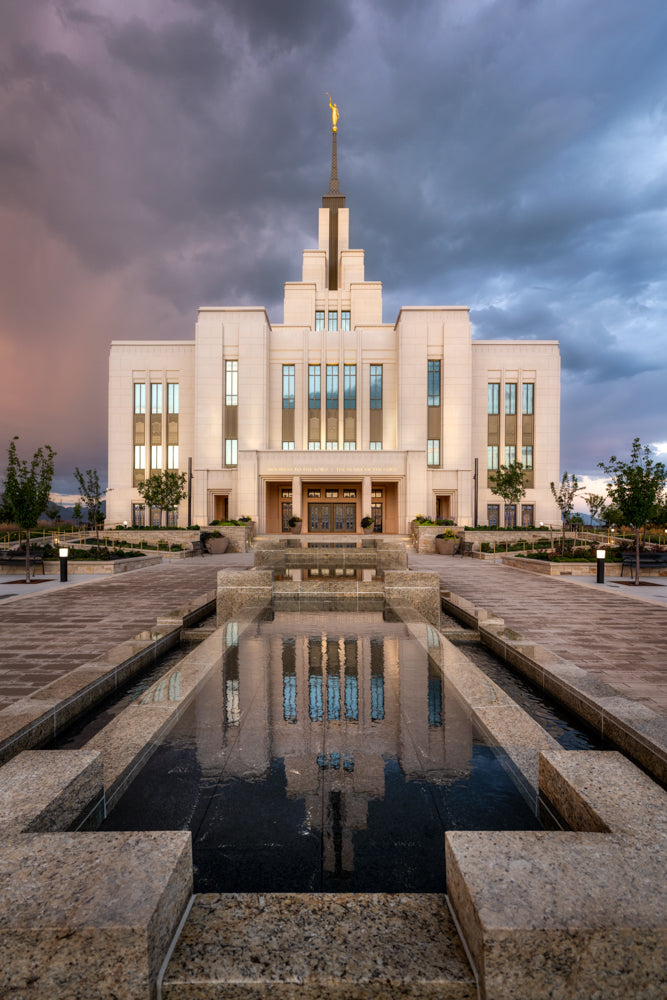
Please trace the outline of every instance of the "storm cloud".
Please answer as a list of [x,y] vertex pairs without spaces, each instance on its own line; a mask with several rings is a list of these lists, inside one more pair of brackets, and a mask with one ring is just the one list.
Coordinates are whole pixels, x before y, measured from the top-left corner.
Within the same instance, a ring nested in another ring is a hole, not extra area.
[[559,339],[563,368],[562,469],[594,476],[598,460],[626,452],[637,434],[645,443],[667,441],[665,382],[667,371],[667,60],[667,7],[659,0],[465,0],[363,0],[323,3],[319,0],[136,0],[131,5],[109,0],[9,0],[4,4],[0,54],[0,446],[18,432],[24,452],[47,441],[58,451],[56,488],[71,493],[73,466],[106,470],[106,388],[108,345],[112,339],[190,338],[199,304],[265,304],[273,321],[282,320],[282,282],[300,277],[300,251],[316,242],[317,206],[328,185],[330,135],[327,90],[340,106],[339,177],[351,211],[351,243],[366,249],[366,275],[384,282],[385,321],[393,321],[402,304],[468,304],[476,338]]

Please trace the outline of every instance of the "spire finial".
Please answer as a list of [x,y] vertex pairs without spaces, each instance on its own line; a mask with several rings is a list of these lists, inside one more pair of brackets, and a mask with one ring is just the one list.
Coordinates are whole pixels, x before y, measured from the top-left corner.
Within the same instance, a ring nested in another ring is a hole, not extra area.
[[329,190],[322,200],[322,207],[329,209],[329,239],[328,262],[328,290],[336,290],[338,286],[338,271],[339,255],[338,232],[338,210],[345,207],[345,197],[340,191],[337,170],[337,130],[340,114],[337,106],[331,99],[330,95],[326,91],[331,110],[332,126],[332,147],[331,172]]
[[337,131],[337,125],[340,115],[339,110],[337,104],[333,103],[330,96],[328,92],[325,92],[327,97],[329,97],[329,104],[331,109],[332,121],[332,130],[335,134]]
[[340,192],[337,171],[337,129],[338,121],[340,116],[338,106],[332,102],[330,95],[326,92],[328,97],[331,110],[332,120],[332,146],[331,169],[330,183],[328,195],[333,195],[340,196]]

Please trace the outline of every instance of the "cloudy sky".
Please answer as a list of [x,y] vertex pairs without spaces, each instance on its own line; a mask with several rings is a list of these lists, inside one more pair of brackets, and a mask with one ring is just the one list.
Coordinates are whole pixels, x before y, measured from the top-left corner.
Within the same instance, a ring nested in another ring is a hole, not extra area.
[[317,209],[328,185],[331,128],[326,90],[340,106],[339,175],[351,214],[351,245],[366,249],[366,276],[384,282],[384,321],[393,322],[402,304],[468,304],[476,338],[559,339],[564,373],[561,469],[595,477],[597,461],[628,453],[633,436],[667,450],[667,3],[653,0],[0,0],[0,450],[16,432],[24,455],[46,441],[58,451],[55,490],[73,491],[73,466],[96,467],[106,477],[106,377],[111,339],[192,338],[198,305],[265,304],[273,321],[282,321],[282,282],[300,279],[300,252],[316,243]]

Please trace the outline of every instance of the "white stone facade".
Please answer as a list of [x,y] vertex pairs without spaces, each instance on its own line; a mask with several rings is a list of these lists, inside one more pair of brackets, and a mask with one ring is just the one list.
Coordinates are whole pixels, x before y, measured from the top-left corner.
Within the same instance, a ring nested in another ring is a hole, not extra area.
[[[113,342],[110,353],[108,525],[148,519],[135,483],[156,468],[176,467],[185,472],[192,459],[191,523],[203,525],[225,517],[252,516],[260,532],[282,532],[290,515],[301,516],[303,533],[360,532],[360,518],[372,515],[383,533],[404,533],[415,514],[450,517],[462,525],[481,524],[505,517],[502,501],[489,490],[487,467],[515,459],[529,466],[526,495],[515,516],[518,523],[560,522],[548,484],[559,479],[560,359],[557,341],[473,341],[467,306],[402,307],[395,323],[382,323],[382,283],[364,280],[364,250],[348,249],[349,209],[320,208],[318,249],[303,251],[302,281],[285,283],[284,323],[271,324],[264,308],[201,308],[193,341]],[[178,525],[187,525],[188,503],[183,501],[178,511]],[[332,278],[330,256],[335,252],[339,268]]]

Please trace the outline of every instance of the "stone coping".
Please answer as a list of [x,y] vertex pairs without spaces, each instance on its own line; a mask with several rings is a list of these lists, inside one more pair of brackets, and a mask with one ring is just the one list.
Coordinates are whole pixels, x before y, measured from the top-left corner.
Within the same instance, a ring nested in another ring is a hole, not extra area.
[[279,998],[298,997],[308,1000],[389,1000],[394,997],[477,1000],[477,987],[443,894],[265,894],[197,894],[161,982],[161,1000],[178,1000],[226,997]]
[[667,928],[667,895],[664,878],[667,840],[667,794],[617,752],[545,751],[540,758],[540,791],[568,822],[573,832],[475,832],[451,831],[446,834],[447,892],[485,996],[497,1000],[551,1000],[555,997],[582,1000],[603,996],[607,1000],[656,1000],[666,994],[664,947]]
[[25,698],[17,700],[0,711],[0,765],[24,750],[33,748],[53,737],[63,728],[157,658],[179,643],[181,630],[195,624],[215,610],[215,591],[208,591],[204,595],[158,617],[153,628],[115,646],[98,657],[81,665]]
[[526,639],[519,633],[505,627],[503,619],[449,591],[441,590],[441,596],[445,612],[479,631],[481,641],[507,662],[622,750],[634,761],[663,784],[667,783],[667,734],[664,719],[644,704],[625,697],[610,685],[594,677],[590,673],[542,646]]

